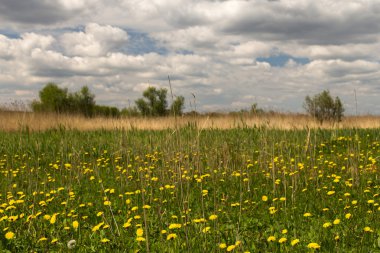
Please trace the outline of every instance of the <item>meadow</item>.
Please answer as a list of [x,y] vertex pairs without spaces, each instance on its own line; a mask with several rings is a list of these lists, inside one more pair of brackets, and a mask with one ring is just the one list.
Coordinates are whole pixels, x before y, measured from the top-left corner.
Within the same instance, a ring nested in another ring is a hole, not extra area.
[[380,209],[379,202],[380,186],[378,162],[380,155],[380,129],[338,128],[272,128],[264,124],[249,125],[243,121],[233,127],[219,127],[214,121],[213,128],[204,127],[206,123],[189,121],[181,126],[156,130],[136,128],[132,125],[127,129],[117,127],[82,131],[74,128],[70,129],[61,124],[56,127],[33,131],[28,127],[20,127],[15,131],[0,131],[0,251],[5,252],[380,252]]

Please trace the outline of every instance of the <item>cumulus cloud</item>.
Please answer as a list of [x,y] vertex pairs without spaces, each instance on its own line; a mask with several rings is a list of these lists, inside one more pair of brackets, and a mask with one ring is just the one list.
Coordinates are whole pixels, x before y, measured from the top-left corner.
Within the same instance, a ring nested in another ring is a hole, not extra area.
[[188,102],[193,101],[192,93],[196,95],[197,110],[224,110],[230,108],[248,107],[253,103],[258,103],[260,107],[283,110],[302,111],[302,103],[305,96],[326,89],[341,97],[348,109],[352,103],[353,90],[356,90],[362,113],[374,108],[376,113],[380,113],[380,108],[375,109],[376,98],[380,93],[378,86],[380,79],[380,2],[372,0],[324,0],[311,2],[307,0],[266,1],[262,0],[232,0],[228,1],[194,0],[163,1],[159,0],[59,0],[54,2],[43,0],[5,0],[0,3],[0,102],[13,94],[19,98],[32,99],[45,82],[53,81],[71,89],[78,89],[80,85],[89,85],[96,95],[98,102],[124,106],[139,97],[147,86],[168,87],[167,75],[170,75],[175,94],[184,95]]

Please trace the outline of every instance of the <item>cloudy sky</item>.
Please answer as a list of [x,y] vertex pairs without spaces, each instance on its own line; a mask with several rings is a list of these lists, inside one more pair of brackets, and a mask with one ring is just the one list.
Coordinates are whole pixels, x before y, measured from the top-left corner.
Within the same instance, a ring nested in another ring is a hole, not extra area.
[[0,103],[8,103],[14,100],[28,102],[38,97],[38,91],[48,82],[54,82],[74,92],[86,84],[96,96],[97,103],[122,107],[132,105],[148,85],[168,88],[167,76],[170,75],[174,94],[185,96],[187,110],[194,109],[194,93],[197,110],[203,111],[244,109],[255,103],[264,108],[282,111],[302,112],[303,97],[329,89],[332,95],[341,97],[348,114],[356,114],[355,91],[358,113],[380,114],[380,1],[372,0],[143,0],[0,0]]

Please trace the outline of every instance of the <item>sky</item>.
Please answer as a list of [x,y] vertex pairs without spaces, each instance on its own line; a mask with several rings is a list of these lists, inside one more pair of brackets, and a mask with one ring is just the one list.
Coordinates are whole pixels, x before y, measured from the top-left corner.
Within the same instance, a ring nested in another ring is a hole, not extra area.
[[247,109],[256,102],[260,108],[285,112],[303,112],[304,96],[317,94],[328,88],[332,96],[339,96],[343,103],[347,114],[380,114],[380,1],[374,0],[149,0],[0,0],[0,104],[20,101],[27,103],[38,98],[38,92],[50,81],[73,92],[86,84],[95,95],[97,103],[121,108],[135,105],[133,101],[142,96],[143,90],[150,86],[169,89],[168,76],[170,76],[173,94],[185,96],[185,111],[230,111]]

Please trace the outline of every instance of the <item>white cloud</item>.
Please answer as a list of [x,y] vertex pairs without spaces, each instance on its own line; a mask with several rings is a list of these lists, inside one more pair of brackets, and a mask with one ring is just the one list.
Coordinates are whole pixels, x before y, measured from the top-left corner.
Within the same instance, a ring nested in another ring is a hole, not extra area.
[[88,56],[101,56],[106,54],[113,50],[116,50],[120,47],[127,42],[128,38],[127,32],[119,28],[114,27],[107,25],[108,26],[103,26],[93,23],[89,23],[85,28],[83,32],[64,33],[61,37],[61,43],[64,49],[64,51],[67,55]]
[[[189,102],[192,98],[191,92],[197,95],[197,108],[202,110],[244,106],[257,102],[259,107],[278,108],[285,110],[302,111],[302,103],[305,96],[326,89],[337,95],[341,95],[343,101],[350,106],[352,98],[352,90],[356,90],[361,103],[362,111],[366,112],[372,108],[380,91],[378,87],[380,79],[380,2],[372,0],[324,0],[318,1],[298,0],[276,1],[254,0],[249,1],[237,0],[226,1],[192,0],[108,0],[60,0],[54,4],[47,1],[30,0],[26,2],[19,0],[3,0],[0,4],[0,94],[17,94],[21,98],[31,98],[30,92],[36,95],[45,82],[54,81],[75,90],[81,85],[89,85],[94,91],[99,102],[122,105],[141,96],[141,92],[149,85],[168,88],[167,75],[171,76],[174,94],[184,95]],[[257,57],[272,58],[281,55],[285,57],[283,66],[275,67],[268,62],[258,61]],[[293,57],[286,60],[286,54]]]

